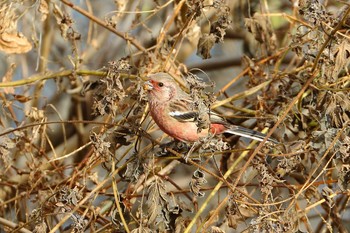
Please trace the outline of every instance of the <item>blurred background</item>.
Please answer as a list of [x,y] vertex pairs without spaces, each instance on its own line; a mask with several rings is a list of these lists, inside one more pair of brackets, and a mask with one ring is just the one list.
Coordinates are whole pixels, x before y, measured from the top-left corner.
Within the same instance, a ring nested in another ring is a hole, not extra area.
[[[6,232],[346,232],[350,231],[349,198],[349,138],[348,134],[349,110],[349,5],[341,1],[310,1],[170,0],[125,1],[121,0],[58,0],[16,1],[2,0],[0,6],[0,167],[0,230]],[[239,125],[266,132],[273,127],[272,137],[281,142],[278,146],[266,144],[259,147],[249,140],[232,137],[212,138],[194,145],[165,144],[174,141],[159,130],[149,115],[146,94],[142,86],[148,75],[157,72],[168,72],[191,93],[195,92],[203,98],[207,106]],[[187,85],[193,79],[208,84],[204,87]]]

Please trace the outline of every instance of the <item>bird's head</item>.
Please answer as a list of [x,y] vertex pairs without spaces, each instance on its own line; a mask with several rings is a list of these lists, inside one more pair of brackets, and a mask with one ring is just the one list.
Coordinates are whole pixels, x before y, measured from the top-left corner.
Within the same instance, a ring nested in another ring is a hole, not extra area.
[[148,91],[148,96],[150,100],[151,101],[155,101],[159,103],[166,102],[171,100],[175,97],[176,97],[180,88],[178,85],[169,74],[165,73],[155,73],[157,74],[152,74],[148,76],[149,80],[145,82],[144,87],[144,89]]

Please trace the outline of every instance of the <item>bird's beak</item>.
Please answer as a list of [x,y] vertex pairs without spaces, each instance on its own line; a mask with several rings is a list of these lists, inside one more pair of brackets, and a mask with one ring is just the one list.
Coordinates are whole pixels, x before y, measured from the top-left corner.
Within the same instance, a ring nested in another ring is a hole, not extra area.
[[151,90],[154,88],[153,85],[150,80],[148,81],[146,81],[143,86],[144,90],[150,91]]

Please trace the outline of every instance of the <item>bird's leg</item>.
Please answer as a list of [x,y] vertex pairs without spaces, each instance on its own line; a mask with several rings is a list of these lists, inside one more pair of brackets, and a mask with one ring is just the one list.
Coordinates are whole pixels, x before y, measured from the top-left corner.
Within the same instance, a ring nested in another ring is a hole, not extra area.
[[[197,142],[194,142],[190,149],[186,154],[185,156],[184,154],[184,159],[187,164],[187,159],[191,156],[192,152],[196,150],[197,148],[198,150],[198,146],[202,144],[201,143],[200,141],[195,141]],[[195,158],[195,160],[200,160],[199,156],[198,158]]]

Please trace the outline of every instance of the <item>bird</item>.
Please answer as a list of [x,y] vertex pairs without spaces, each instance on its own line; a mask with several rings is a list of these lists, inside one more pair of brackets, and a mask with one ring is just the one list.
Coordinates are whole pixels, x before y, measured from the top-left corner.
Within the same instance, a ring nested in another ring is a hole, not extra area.
[[[188,93],[184,91],[172,77],[170,74],[162,72],[148,75],[148,79],[144,84],[144,88],[147,92],[147,96],[151,115],[154,121],[162,131],[176,140],[187,143],[192,143],[197,141],[202,138],[206,137],[210,134],[214,135],[226,133],[243,137],[259,141],[263,141],[266,135],[260,132],[232,124],[223,117],[213,111],[208,109],[205,113],[200,115],[199,111],[191,109],[194,101]],[[203,129],[199,129],[198,120],[199,117],[209,120],[209,127]],[[271,137],[266,140],[274,144],[278,144],[279,142]]]

